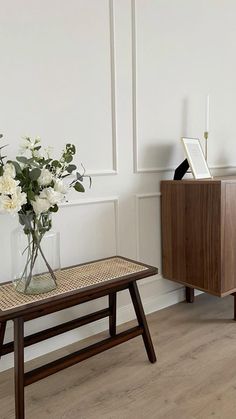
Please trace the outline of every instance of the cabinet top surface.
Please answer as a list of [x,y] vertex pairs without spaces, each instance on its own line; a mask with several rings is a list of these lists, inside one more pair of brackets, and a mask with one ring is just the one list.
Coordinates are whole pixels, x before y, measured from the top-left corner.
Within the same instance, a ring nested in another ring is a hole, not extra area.
[[205,183],[203,184],[210,183],[236,183],[236,175],[232,176],[219,176],[209,179],[192,179],[172,180],[162,180],[161,183],[164,184],[188,184],[194,184]]

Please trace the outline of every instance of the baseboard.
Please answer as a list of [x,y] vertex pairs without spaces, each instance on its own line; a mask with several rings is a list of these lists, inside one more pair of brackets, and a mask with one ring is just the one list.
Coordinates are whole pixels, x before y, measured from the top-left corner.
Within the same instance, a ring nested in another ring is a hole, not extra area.
[[[103,319],[85,326],[67,333],[37,344],[25,349],[25,361],[31,360],[69,345],[78,341],[107,330],[108,326],[108,319]],[[158,282],[154,281],[150,281],[146,286],[140,285],[141,296],[143,293],[141,288],[145,288],[145,292],[147,292],[147,288],[150,288],[149,297],[142,296],[143,306],[146,314],[149,314],[180,302],[185,299],[185,292],[184,287],[180,287],[159,295],[155,293],[151,289]],[[131,303],[126,305],[118,307],[117,320],[118,325],[122,324],[134,319],[135,315],[132,304]],[[3,356],[0,362],[0,371],[3,371],[13,367],[13,354]],[[7,332],[7,341],[12,333],[12,326],[9,326]],[[196,295],[202,292],[196,290]]]

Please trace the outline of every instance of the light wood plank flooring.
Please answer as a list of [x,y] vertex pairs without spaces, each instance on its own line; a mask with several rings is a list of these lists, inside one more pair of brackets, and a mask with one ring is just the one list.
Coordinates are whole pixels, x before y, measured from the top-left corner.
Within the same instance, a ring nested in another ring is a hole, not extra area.
[[[148,316],[148,321],[159,361],[155,364],[148,363],[141,337],[135,339],[39,382],[26,389],[26,419],[32,419],[179,419],[205,419],[209,418],[236,419],[236,322],[232,321],[233,311],[233,300],[231,296],[221,299],[207,295],[200,295],[194,304],[181,303]],[[0,373],[0,419],[14,419],[13,378],[13,370]],[[80,342],[27,364],[27,370],[42,363],[81,347]],[[94,337],[83,342],[87,344],[93,342]],[[103,333],[99,337],[107,335]]]

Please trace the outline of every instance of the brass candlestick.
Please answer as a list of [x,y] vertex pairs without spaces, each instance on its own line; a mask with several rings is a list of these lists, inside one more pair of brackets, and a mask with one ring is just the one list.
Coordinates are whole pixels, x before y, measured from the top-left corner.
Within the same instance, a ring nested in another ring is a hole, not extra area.
[[207,155],[208,149],[207,151],[208,145],[208,138],[209,132],[207,131],[204,132],[205,146],[205,159],[207,163]]

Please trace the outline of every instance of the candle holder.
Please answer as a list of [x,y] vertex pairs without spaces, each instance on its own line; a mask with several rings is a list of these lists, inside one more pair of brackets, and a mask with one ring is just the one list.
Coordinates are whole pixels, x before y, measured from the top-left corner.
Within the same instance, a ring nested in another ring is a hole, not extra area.
[[209,132],[207,131],[204,132],[205,146],[205,159],[207,163],[208,151],[208,140]]

